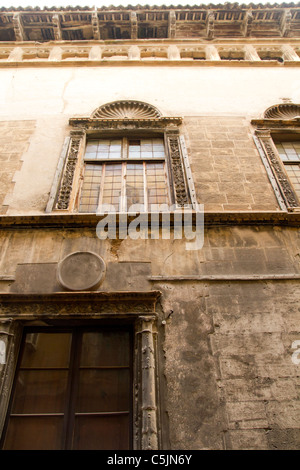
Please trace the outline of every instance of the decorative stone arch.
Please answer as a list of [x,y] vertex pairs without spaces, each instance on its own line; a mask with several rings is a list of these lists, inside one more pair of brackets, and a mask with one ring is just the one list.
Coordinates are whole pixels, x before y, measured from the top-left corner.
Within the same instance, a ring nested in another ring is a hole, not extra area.
[[297,140],[300,140],[300,105],[292,103],[283,103],[270,106],[263,114],[263,118],[250,121],[255,129],[255,134],[254,139],[272,185],[281,209],[287,211],[300,211],[300,203],[287,174],[272,137],[278,137],[289,134],[297,137]]
[[72,118],[68,121],[72,128],[70,135],[66,140],[59,162],[47,206],[46,212],[57,211],[75,211],[77,188],[76,182],[80,177],[80,167],[85,146],[86,137],[92,135],[100,136],[108,132],[114,132],[129,133],[137,130],[141,132],[146,131],[157,132],[164,136],[167,158],[167,163],[172,193],[172,203],[177,207],[189,206],[190,202],[195,202],[195,196],[191,179],[191,175],[187,178],[186,173],[189,169],[183,137],[179,136],[179,127],[182,122],[182,117],[165,117],[154,105],[134,100],[121,100],[105,104],[93,111],[90,117]]
[[116,101],[102,105],[93,112],[91,116],[92,118],[105,119],[156,119],[162,116],[161,112],[153,106],[147,103],[139,101],[127,100],[121,101]]
[[300,119],[300,106],[299,104],[287,103],[283,103],[281,104],[277,104],[270,107],[264,112],[264,119],[278,119],[283,120]]

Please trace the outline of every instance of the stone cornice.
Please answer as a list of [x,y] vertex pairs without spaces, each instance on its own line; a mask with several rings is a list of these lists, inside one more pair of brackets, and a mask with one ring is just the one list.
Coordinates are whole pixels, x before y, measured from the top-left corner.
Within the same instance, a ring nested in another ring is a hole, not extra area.
[[2,317],[12,320],[12,319],[25,320],[39,318],[41,321],[43,318],[60,320],[76,318],[84,319],[93,317],[94,321],[98,318],[123,318],[127,316],[151,315],[155,315],[155,309],[156,303],[161,294],[160,291],[154,290],[153,291],[113,292],[90,291],[80,292],[58,292],[47,294],[30,294],[0,293],[0,323]]
[[[45,229],[72,229],[87,228],[96,229],[97,223],[105,217],[105,215],[88,214],[53,213],[41,215],[6,215],[0,216],[0,230]],[[208,226],[229,225],[227,226],[250,225],[268,225],[300,227],[300,212],[296,210],[293,212],[284,212],[284,211],[270,212],[204,212],[204,225]],[[135,219],[136,215],[129,214],[127,218],[128,223]],[[174,212],[170,212],[170,219],[171,225],[174,218]],[[196,223],[196,213],[192,212],[193,223]],[[116,214],[116,222],[118,223],[118,214]],[[151,219],[151,215],[149,213],[149,223]]]
[[183,39],[158,39],[145,42],[136,40],[116,41],[65,41],[41,43],[25,42],[0,43],[0,67],[86,67],[143,66],[214,66],[253,67],[300,66],[300,40],[296,38],[257,39],[256,38],[215,39],[210,42],[202,38],[197,40]]
[[160,117],[162,118],[146,119],[106,119],[84,118],[71,118],[69,121],[70,126],[77,128],[88,130],[107,129],[132,128],[136,128],[140,129],[143,128],[147,129],[149,128],[153,129],[158,128],[158,129],[165,128],[169,126],[177,126],[182,123],[182,119],[178,117]]
[[277,128],[282,130],[287,128],[291,129],[296,128],[294,129],[299,129],[300,127],[300,118],[295,118],[297,119],[255,119],[251,120],[251,124],[259,129],[260,128],[266,129],[270,128],[274,129]]

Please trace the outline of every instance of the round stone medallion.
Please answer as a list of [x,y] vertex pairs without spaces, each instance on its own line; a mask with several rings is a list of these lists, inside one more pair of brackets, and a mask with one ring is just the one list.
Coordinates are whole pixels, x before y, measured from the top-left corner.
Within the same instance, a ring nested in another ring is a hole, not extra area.
[[103,279],[105,274],[105,264],[102,258],[97,254],[90,252],[75,252],[65,257],[59,264],[57,273],[58,275],[58,280],[62,286],[70,290],[74,291],[89,290],[99,285]]

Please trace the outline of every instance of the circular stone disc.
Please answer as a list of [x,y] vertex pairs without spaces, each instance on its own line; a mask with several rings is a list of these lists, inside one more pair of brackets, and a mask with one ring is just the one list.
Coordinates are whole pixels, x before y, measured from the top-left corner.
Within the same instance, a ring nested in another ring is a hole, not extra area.
[[63,259],[58,266],[58,280],[63,287],[74,291],[87,290],[91,289],[99,285],[105,274],[105,264],[102,258],[96,254],[91,252],[74,252]]

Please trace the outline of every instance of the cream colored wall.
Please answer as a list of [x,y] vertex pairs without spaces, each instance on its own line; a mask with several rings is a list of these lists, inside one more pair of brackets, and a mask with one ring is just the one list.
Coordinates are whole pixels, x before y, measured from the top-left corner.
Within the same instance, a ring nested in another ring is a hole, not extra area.
[[68,134],[68,118],[76,116],[88,116],[97,107],[108,102],[121,99],[135,99],[147,102],[158,107],[164,115],[178,116],[242,116],[248,120],[260,117],[265,109],[274,104],[282,102],[282,98],[288,98],[296,103],[300,102],[300,79],[298,67],[205,67],[159,66],[152,67],[134,66],[62,67],[2,68],[0,72],[0,121],[13,120],[36,120],[36,127],[27,151],[23,156],[23,165],[14,177],[15,184],[13,193],[7,202],[9,206],[7,214],[30,213],[43,213],[45,208],[64,139]]

